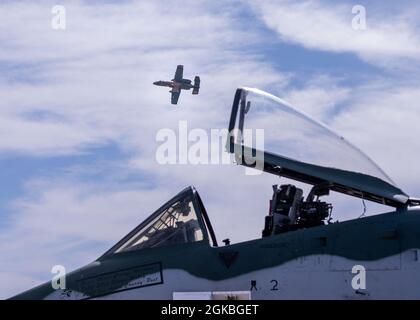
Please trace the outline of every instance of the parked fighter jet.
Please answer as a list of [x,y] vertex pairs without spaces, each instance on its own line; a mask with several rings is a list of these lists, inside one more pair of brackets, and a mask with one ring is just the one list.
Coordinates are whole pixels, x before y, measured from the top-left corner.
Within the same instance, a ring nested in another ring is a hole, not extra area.
[[157,81],[153,83],[153,85],[171,87],[171,103],[176,105],[180,96],[181,90],[188,90],[193,89],[192,94],[196,96],[199,92],[200,86],[200,77],[196,76],[194,80],[194,85],[191,84],[191,80],[183,78],[183,65],[178,65],[175,74],[174,78],[170,81]]
[[[165,204],[94,262],[66,276],[66,289],[53,289],[50,282],[18,295],[13,299],[285,299],[420,299],[420,200],[409,197],[365,154],[331,130],[278,98],[257,89],[241,88],[236,92],[229,124],[230,135],[227,142],[227,151],[234,154],[238,164],[262,170],[275,178],[284,177],[301,182],[312,188],[305,197],[302,189],[293,184],[274,185],[268,215],[261,214],[263,229],[261,238],[235,244],[219,247],[208,215],[197,191],[192,187],[187,188]],[[345,195],[383,204],[391,208],[387,213],[342,222],[328,223],[333,206],[326,198],[331,192],[337,192]],[[257,150],[242,132],[255,128],[265,128],[265,150]],[[354,280],[355,272],[364,272],[365,283],[361,284]],[[256,166],[257,161],[262,162],[262,166]]]

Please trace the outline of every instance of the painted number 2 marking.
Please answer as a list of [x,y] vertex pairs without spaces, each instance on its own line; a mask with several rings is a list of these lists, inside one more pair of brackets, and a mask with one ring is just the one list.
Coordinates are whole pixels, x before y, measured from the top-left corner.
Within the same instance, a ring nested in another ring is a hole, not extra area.
[[[278,280],[277,280],[274,279],[270,281],[271,286],[269,290],[272,291],[279,291],[278,284],[279,286]],[[257,281],[255,280],[251,280],[251,286],[250,291],[258,291],[257,285]]]
[[272,280],[269,282],[273,285],[271,289],[269,290],[274,291],[278,291],[278,281],[276,280]]

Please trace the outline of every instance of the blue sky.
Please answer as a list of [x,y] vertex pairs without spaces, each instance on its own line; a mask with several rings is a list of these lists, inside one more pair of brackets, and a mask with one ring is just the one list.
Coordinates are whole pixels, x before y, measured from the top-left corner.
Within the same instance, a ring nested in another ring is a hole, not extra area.
[[[195,185],[203,198],[219,238],[229,237],[235,242],[259,236],[272,184],[279,182],[268,176],[246,177],[237,166],[160,166],[155,162],[156,132],[162,128],[176,128],[179,120],[187,120],[190,126],[205,129],[226,127],[235,88],[243,85],[254,86],[280,96],[316,118],[323,121],[365,151],[409,194],[420,195],[418,157],[420,153],[420,88],[419,70],[420,62],[420,5],[415,1],[386,2],[382,1],[241,1],[223,2],[186,0],[182,7],[176,1],[60,1],[66,8],[67,30],[53,30],[51,8],[57,1],[3,1],[0,5],[0,190],[0,297],[7,297],[50,278],[52,265],[61,264],[70,270],[92,261],[163,203],[187,185]],[[171,78],[176,64],[185,64],[185,76],[201,75],[202,89],[199,97],[182,93],[179,107],[172,108],[166,89],[151,86],[152,81]],[[347,203],[337,195],[339,220],[359,216],[360,202]],[[366,7],[367,29],[355,31],[351,26],[353,6],[358,4]],[[244,209],[238,212],[237,203],[243,203]],[[239,220],[243,227],[232,230]]]

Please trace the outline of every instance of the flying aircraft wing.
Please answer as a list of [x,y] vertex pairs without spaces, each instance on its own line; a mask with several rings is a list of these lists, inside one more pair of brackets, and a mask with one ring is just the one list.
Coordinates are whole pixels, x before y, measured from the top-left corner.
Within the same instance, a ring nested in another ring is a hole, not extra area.
[[171,103],[173,104],[177,104],[180,94],[180,90],[179,92],[171,92]]
[[178,81],[178,82],[182,80],[183,78],[183,65],[178,65],[176,70],[175,75],[173,80]]

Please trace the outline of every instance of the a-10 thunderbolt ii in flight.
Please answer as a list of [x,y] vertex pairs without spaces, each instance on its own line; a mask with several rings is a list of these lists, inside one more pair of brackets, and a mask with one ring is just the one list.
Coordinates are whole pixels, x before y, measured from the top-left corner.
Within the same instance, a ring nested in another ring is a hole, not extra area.
[[196,96],[199,92],[200,86],[200,77],[195,75],[194,81],[194,85],[190,79],[183,79],[183,65],[178,65],[175,74],[174,78],[170,81],[157,81],[152,84],[160,86],[170,87],[171,99],[171,103],[175,105],[177,104],[181,91],[182,90],[188,90],[193,89],[192,94]]

